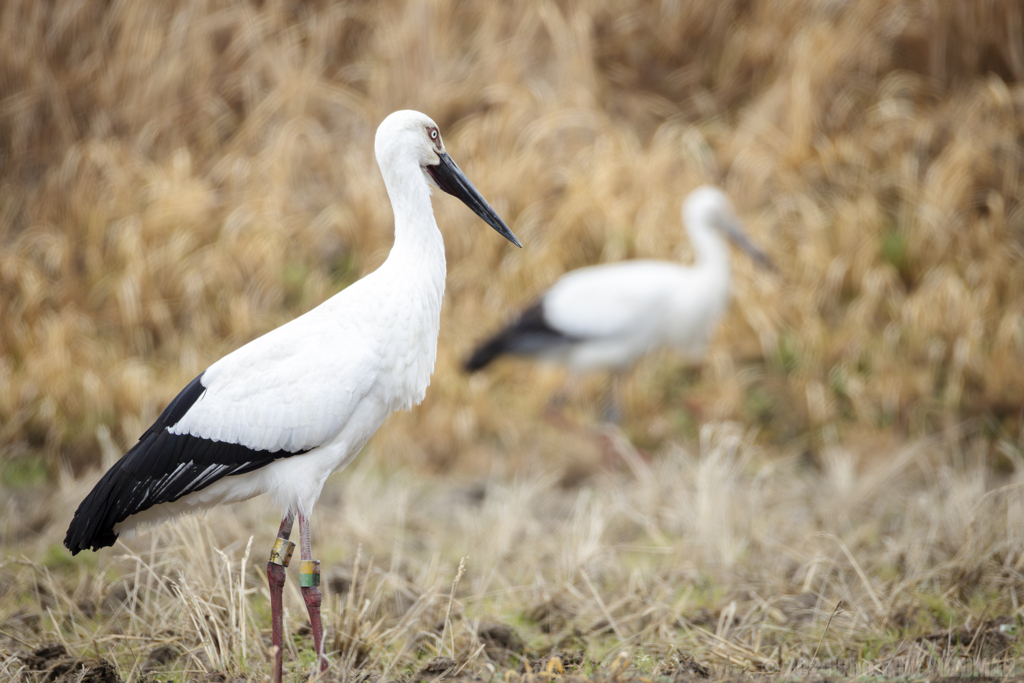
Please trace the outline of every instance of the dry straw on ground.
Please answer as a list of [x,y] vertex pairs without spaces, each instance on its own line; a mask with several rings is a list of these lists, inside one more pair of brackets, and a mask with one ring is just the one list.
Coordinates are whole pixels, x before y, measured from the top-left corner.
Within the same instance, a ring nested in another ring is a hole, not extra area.
[[1024,116],[1022,10],[1019,2],[844,2],[456,3],[445,1],[364,3],[54,3],[14,0],[0,8],[0,443],[10,455],[44,453],[53,473],[65,458],[76,470],[131,442],[176,390],[220,355],[313,306],[383,261],[391,243],[391,214],[372,154],[372,131],[385,114],[401,106],[423,109],[440,123],[450,150],[527,245],[512,251],[453,200],[435,200],[448,251],[449,277],[437,371],[425,405],[388,429],[388,458],[406,465],[478,471],[582,458],[545,445],[558,436],[533,426],[550,392],[550,378],[513,363],[470,383],[457,372],[458,361],[477,340],[569,268],[632,257],[689,257],[677,212],[682,196],[699,182],[720,182],[731,192],[754,236],[782,264],[779,276],[759,273],[738,256],[735,306],[706,368],[694,379],[669,357],[643,363],[631,391],[627,425],[652,448],[694,433],[695,418],[758,421],[765,442],[819,450],[823,424],[868,443],[931,433],[966,418],[989,417],[997,433],[1016,437],[1024,385],[1024,192],[1021,181]]
[[[1024,8],[1013,0],[720,0],[634,2],[131,2],[10,0],[0,4],[0,614],[0,677],[85,676],[75,661],[105,657],[122,680],[263,675],[267,645],[263,561],[276,516],[257,502],[167,527],[108,552],[72,559],[57,545],[75,502],[184,384],[219,356],[315,305],[382,262],[392,242],[391,215],[371,150],[374,127],[394,108],[415,107],[439,121],[448,149],[527,246],[513,251],[453,199],[434,200],[450,265],[437,367],[424,405],[388,421],[351,472],[331,484],[313,522],[325,565],[337,568],[327,587],[334,674],[345,680],[433,679],[446,673],[535,683],[543,672],[693,678],[705,667],[798,672],[816,654],[842,675],[1010,673],[1021,671],[1019,595],[1024,591],[1021,406],[1024,394]],[[685,192],[706,181],[725,186],[754,237],[781,266],[765,275],[737,256],[735,302],[705,367],[691,371],[668,354],[642,361],[629,386],[624,434],[590,427],[602,379],[584,379],[566,409],[546,409],[562,376],[512,361],[468,380],[457,368],[470,346],[569,268],[633,257],[690,258],[677,212]],[[312,663],[300,600],[287,597],[293,679]],[[468,566],[449,602],[459,560]]]
[[[406,475],[383,477],[368,458],[331,484],[313,522],[324,560],[328,647],[338,680],[431,680],[421,672],[433,657],[446,656],[461,675],[488,678],[511,670],[542,672],[556,654],[572,674],[696,677],[701,669],[794,673],[813,662],[836,675],[1022,673],[1017,596],[1024,594],[1024,543],[1019,522],[1024,506],[1024,474],[994,480],[982,454],[957,460],[957,444],[920,440],[859,473],[852,465],[855,455],[838,446],[830,447],[823,472],[808,468],[798,458],[764,460],[739,424],[714,424],[701,429],[699,444],[649,464],[618,440],[628,471],[604,475],[591,486],[566,491],[551,476],[465,486]],[[160,675],[244,674],[260,681],[266,670],[269,635],[264,556],[276,524],[275,512],[254,502],[166,526],[105,553],[72,558],[51,548],[65,520],[62,501],[79,497],[93,482],[67,480],[54,498],[27,502],[5,518],[0,568],[0,671],[10,675],[33,667],[31,652],[51,642],[80,658],[104,658],[127,680]],[[287,659],[295,681],[314,666],[303,604],[294,579],[286,588]]]

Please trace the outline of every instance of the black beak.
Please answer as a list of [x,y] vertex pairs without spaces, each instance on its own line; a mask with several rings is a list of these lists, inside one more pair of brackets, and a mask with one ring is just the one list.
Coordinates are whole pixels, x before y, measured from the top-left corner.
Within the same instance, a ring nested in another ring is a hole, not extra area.
[[426,166],[425,168],[439,188],[451,195],[458,198],[470,208],[482,219],[500,234],[518,247],[522,247],[521,243],[467,178],[451,157],[446,153],[441,153],[439,164]]
[[753,244],[747,236],[738,221],[733,220],[727,219],[720,219],[720,225],[730,240],[748,254],[755,263],[764,269],[773,272],[778,272],[777,268],[770,258]]

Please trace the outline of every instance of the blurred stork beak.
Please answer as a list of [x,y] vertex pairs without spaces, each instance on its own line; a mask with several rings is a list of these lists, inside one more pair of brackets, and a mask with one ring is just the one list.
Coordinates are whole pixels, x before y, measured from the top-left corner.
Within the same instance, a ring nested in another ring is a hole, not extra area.
[[761,267],[772,272],[777,272],[776,266],[768,256],[751,242],[741,224],[738,220],[730,217],[720,218],[720,227],[724,231],[731,241],[748,254],[755,263]]
[[424,167],[439,188],[449,194],[458,198],[470,208],[482,219],[500,234],[518,247],[522,247],[520,242],[508,227],[472,184],[450,156],[446,152],[439,155],[440,160],[438,164]]

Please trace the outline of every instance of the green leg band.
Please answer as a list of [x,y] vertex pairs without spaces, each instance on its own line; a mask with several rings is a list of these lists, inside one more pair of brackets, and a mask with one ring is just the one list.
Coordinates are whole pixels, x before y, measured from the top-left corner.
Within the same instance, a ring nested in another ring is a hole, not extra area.
[[304,560],[300,562],[300,569],[299,582],[301,587],[312,587],[320,585],[320,560]]

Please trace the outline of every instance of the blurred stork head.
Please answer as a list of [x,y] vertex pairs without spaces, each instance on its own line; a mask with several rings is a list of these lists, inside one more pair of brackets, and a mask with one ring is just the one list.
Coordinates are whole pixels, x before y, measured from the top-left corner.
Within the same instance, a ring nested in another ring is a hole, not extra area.
[[747,235],[742,223],[736,215],[729,197],[718,187],[706,185],[693,190],[684,201],[682,209],[682,217],[685,225],[689,231],[706,231],[712,229],[719,231],[745,252],[760,266],[769,270],[777,270],[769,257],[752,243]]

